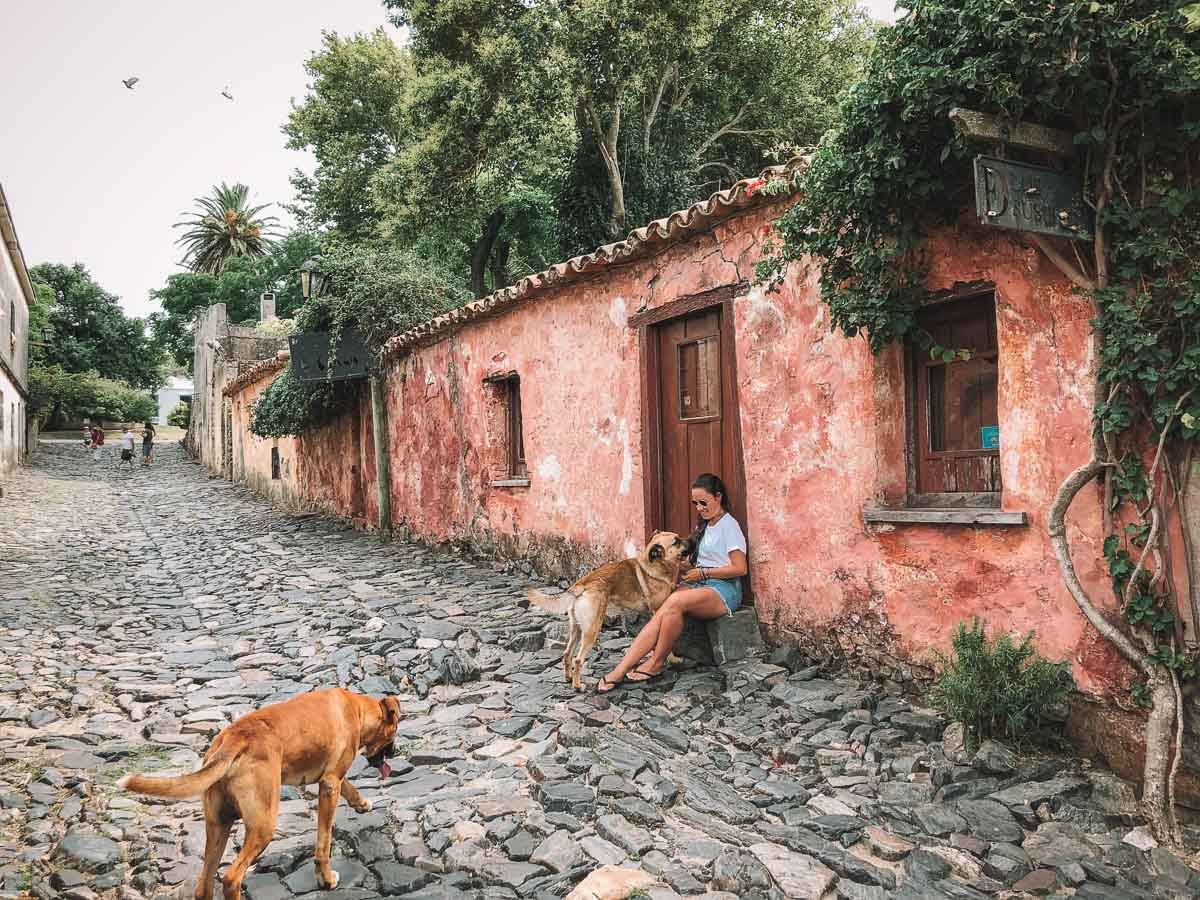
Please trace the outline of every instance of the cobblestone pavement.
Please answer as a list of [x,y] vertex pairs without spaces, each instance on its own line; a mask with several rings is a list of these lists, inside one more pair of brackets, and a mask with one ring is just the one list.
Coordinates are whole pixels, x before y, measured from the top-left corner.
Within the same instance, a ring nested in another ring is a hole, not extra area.
[[[70,445],[43,445],[36,464],[8,484],[0,515],[0,896],[72,897],[190,897],[204,838],[198,801],[170,803],[123,794],[113,784],[128,770],[192,770],[214,733],[242,712],[320,685],[404,694],[403,752],[386,782],[360,758],[351,775],[376,810],[360,816],[341,804],[335,830],[339,890],[318,894],[312,865],[313,801],[286,787],[277,837],[246,883],[249,900],[284,900],[291,897],[562,898],[588,876],[577,897],[964,898],[1039,896],[1121,898],[1200,896],[1200,872],[1153,844],[1137,825],[1130,786],[1078,762],[1022,760],[994,743],[968,755],[938,715],[813,668],[786,651],[765,660],[677,671],[666,683],[605,698],[570,693],[557,666],[561,620],[521,603],[526,579],[410,545],[385,546],[326,518],[292,516],[203,471],[169,446],[151,471],[120,472]],[[629,644],[625,631],[610,631],[593,661],[593,673]],[[590,892],[601,874],[620,886]]]

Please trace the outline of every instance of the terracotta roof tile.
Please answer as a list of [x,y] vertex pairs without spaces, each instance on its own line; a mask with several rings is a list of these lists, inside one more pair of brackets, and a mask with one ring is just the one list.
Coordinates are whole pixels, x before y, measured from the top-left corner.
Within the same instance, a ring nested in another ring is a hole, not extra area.
[[272,357],[260,361],[243,371],[226,385],[222,390],[223,396],[232,396],[269,375],[286,367],[289,363],[289,359],[280,359],[276,357]]
[[[678,211],[632,231],[624,240],[604,245],[591,252],[554,265],[544,271],[521,279],[514,284],[412,328],[388,340],[381,351],[381,360],[385,361],[416,345],[428,342],[468,322],[494,315],[556,287],[575,280],[610,265],[649,255],[667,243],[676,241],[685,235],[705,230],[720,220],[738,211],[779,201],[779,194],[759,191],[767,182],[783,178],[791,178],[808,164],[809,157],[799,156],[782,165],[766,168],[756,177],[743,179],[684,210]],[[789,193],[796,189],[793,181]]]

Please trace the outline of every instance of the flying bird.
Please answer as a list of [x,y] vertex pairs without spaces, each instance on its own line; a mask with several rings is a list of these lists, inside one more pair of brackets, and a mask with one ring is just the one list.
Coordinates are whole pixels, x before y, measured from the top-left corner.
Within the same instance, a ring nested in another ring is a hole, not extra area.
[[126,79],[122,79],[122,82],[127,89],[133,90],[137,82],[138,84],[139,78],[137,77],[131,77]]
[[233,96],[229,92],[228,86],[225,87],[220,94],[228,100],[233,101]]

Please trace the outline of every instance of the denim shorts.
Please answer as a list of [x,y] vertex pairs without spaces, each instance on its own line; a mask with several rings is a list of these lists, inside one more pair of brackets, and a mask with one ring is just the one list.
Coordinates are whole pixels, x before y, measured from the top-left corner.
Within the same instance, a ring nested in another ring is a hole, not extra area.
[[698,588],[705,587],[712,589],[718,594],[726,607],[730,616],[742,605],[742,588],[741,579],[728,579],[708,578],[689,586]]

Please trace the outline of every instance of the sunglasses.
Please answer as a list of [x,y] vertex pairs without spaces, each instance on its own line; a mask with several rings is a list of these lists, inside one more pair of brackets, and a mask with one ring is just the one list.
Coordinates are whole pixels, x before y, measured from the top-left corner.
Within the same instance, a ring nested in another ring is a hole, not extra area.
[[706,509],[709,505],[709,501],[703,500],[696,500],[694,499],[690,501],[692,505],[698,509]]

